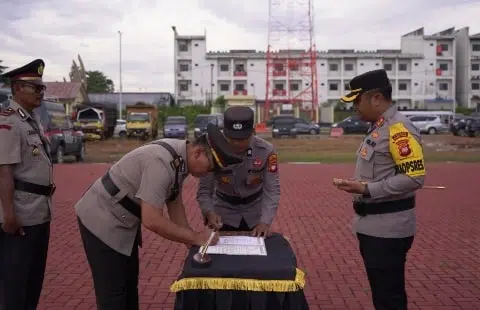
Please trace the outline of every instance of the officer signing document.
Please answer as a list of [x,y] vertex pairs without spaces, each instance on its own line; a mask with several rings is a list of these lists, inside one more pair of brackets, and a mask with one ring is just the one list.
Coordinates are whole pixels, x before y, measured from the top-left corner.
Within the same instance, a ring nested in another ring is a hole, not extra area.
[[242,163],[212,172],[200,179],[197,195],[197,199],[208,226],[224,231],[251,231],[254,236],[266,237],[270,235],[270,227],[276,214],[280,197],[280,188],[278,166],[278,156],[272,144],[253,134],[254,128],[254,113],[250,107],[230,107],[224,114],[224,133],[235,153],[243,158]]
[[[232,164],[238,163],[242,160],[231,151],[227,141],[217,126],[210,124],[207,129],[207,133],[193,142],[171,139],[161,139],[137,148],[124,156],[102,177],[95,181],[75,206],[81,235],[87,257],[92,273],[98,310],[138,309],[138,281],[139,265],[138,246],[141,246],[140,223],[153,232],[167,239],[189,245],[203,245],[211,235],[211,231],[196,232],[189,228],[181,195],[183,183],[188,174],[199,177],[210,171],[224,168]],[[163,216],[163,207],[166,204],[170,220]]]
[[412,244],[416,228],[415,208],[415,192],[423,186],[426,171],[420,135],[418,130],[409,119],[397,111],[396,105],[392,103],[392,88],[385,70],[374,70],[353,78],[350,83],[350,93],[340,99],[345,102],[351,102],[362,119],[373,124],[364,138],[357,152],[357,162],[353,180],[334,179],[333,183],[339,189],[353,194],[354,200],[353,205],[355,213],[354,228],[358,238],[372,293],[373,304],[377,310],[390,309],[407,309],[407,298],[405,290],[405,263],[407,254]]

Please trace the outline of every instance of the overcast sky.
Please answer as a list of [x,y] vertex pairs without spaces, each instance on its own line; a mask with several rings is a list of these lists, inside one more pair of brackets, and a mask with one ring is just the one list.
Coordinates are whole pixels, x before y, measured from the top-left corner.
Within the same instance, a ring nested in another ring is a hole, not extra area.
[[[46,63],[44,81],[60,81],[68,75],[72,60],[77,54],[81,55],[87,70],[100,70],[112,79],[118,89],[119,30],[123,31],[123,91],[173,91],[173,34],[170,25],[175,25],[180,35],[202,35],[207,30],[207,50],[250,49],[265,50],[267,45],[268,21],[268,0],[177,0],[173,1],[153,0],[105,0],[101,1],[85,0],[0,0],[0,58],[5,66],[13,68],[24,64],[36,58],[43,58]],[[364,50],[400,48],[400,35],[424,26],[427,33],[433,33],[451,27],[461,28],[470,25],[470,34],[480,33],[480,0],[314,0],[316,43],[318,50],[346,48]],[[284,0],[298,3],[306,0]]]

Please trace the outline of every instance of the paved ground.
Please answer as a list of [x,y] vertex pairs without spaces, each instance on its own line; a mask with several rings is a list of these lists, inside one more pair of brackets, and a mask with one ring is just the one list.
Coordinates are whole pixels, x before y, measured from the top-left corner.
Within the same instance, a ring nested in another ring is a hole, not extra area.
[[[306,271],[307,277],[306,293],[311,309],[372,309],[368,286],[355,239],[350,230],[350,222],[352,214],[348,195],[336,191],[331,185],[332,177],[349,177],[353,169],[352,165],[293,165],[283,164],[281,168],[282,195],[281,206],[274,228],[289,237],[294,247],[301,267]],[[448,186],[446,190],[422,190],[418,199],[418,233],[408,259],[408,292],[412,309],[480,309],[480,210],[478,200],[474,201],[474,190],[478,190],[478,173],[480,165],[464,164],[429,165],[428,184]],[[95,309],[91,278],[79,236],[73,210],[73,205],[92,180],[102,175],[109,166],[98,164],[58,165],[55,170],[58,189],[55,197],[56,215],[52,228],[52,234],[47,271],[40,309],[58,310],[81,309]],[[145,231],[144,238],[144,247],[141,251],[141,274],[140,287],[141,309],[173,309],[174,295],[167,290],[180,271],[186,251],[184,246],[171,243]],[[196,227],[200,227],[200,215],[194,199],[195,180],[191,179],[187,182],[184,199],[188,208],[189,219]]]

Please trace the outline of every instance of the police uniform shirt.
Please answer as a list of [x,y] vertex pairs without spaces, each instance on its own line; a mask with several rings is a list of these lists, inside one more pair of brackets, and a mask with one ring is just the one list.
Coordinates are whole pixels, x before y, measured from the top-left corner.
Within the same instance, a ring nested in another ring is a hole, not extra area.
[[[43,129],[37,115],[29,113],[13,100],[11,100],[9,108],[4,112],[0,114],[0,165],[13,165],[13,176],[15,180],[48,186],[53,183],[53,173],[52,164],[49,158],[50,149],[45,150],[40,136],[31,126],[28,121],[35,122],[39,129],[41,135],[43,136]],[[14,210],[18,221],[24,226],[30,226],[45,223],[51,220],[52,210],[52,201],[51,197],[29,193],[22,191],[15,191],[14,196]],[[3,223],[3,208],[1,200],[0,203],[0,222]],[[43,141],[47,141],[45,137]]]
[[[197,195],[197,200],[204,215],[209,211],[213,211],[220,215],[223,223],[232,226],[238,227],[243,216],[249,227],[253,227],[260,223],[271,224],[276,214],[280,197],[280,185],[278,167],[278,156],[272,144],[265,140],[257,136],[253,136],[251,140],[249,148],[242,163],[221,170],[217,172],[212,172],[200,179]],[[219,198],[215,193],[216,190],[225,195],[243,198],[253,195],[259,191],[263,191],[259,198],[247,205],[233,205]]]
[[[354,179],[368,182],[368,187],[371,197],[367,198],[355,194],[354,199],[370,203],[399,200],[415,196],[415,191],[423,185],[424,179],[426,173],[420,134],[418,130],[409,119],[397,111],[396,105],[392,105],[374,125],[373,129],[364,139],[357,152],[357,160]],[[356,232],[376,237],[391,238],[402,238],[414,235],[416,230],[415,208],[394,213],[360,216],[356,215],[354,221],[354,228]]]
[[[126,210],[118,203],[120,199],[127,196],[140,205],[140,199],[155,207],[163,207],[171,192],[175,177],[175,171],[171,165],[173,159],[169,152],[162,146],[153,144],[148,144],[134,150],[127,154],[111,167],[109,172],[112,180],[121,191],[113,198],[107,193],[100,179],[96,181],[82,197],[75,207],[78,216],[86,228],[102,241],[113,249],[122,254],[130,257],[140,221],[137,217]],[[182,157],[186,159],[186,141],[174,139],[161,139],[166,142]],[[179,183],[181,189],[188,172],[184,163],[180,176]]]

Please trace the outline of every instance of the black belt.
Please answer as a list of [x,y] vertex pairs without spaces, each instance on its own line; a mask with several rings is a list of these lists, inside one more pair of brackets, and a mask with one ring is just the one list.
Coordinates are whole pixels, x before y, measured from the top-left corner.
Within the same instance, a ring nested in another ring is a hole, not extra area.
[[259,191],[251,195],[246,197],[242,197],[227,195],[227,194],[216,191],[216,194],[218,198],[233,205],[248,204],[252,203],[253,202],[259,197],[260,197],[263,192],[263,190],[259,190]]
[[[139,219],[141,219],[141,209],[139,205],[127,196],[125,196],[119,201],[118,202],[121,206],[134,215]],[[120,192],[120,190],[114,183],[111,178],[109,174],[109,172],[107,172],[102,178],[101,180],[103,185],[105,189],[112,197],[116,195]]]
[[411,197],[409,198],[393,201],[382,202],[376,203],[370,203],[354,202],[353,206],[355,213],[361,216],[377,214],[382,214],[393,213],[407,210],[415,208],[415,197]]
[[18,180],[14,180],[14,186],[15,190],[26,192],[39,195],[48,196],[52,196],[56,189],[55,183],[48,186],[35,184],[34,183],[26,182]]

